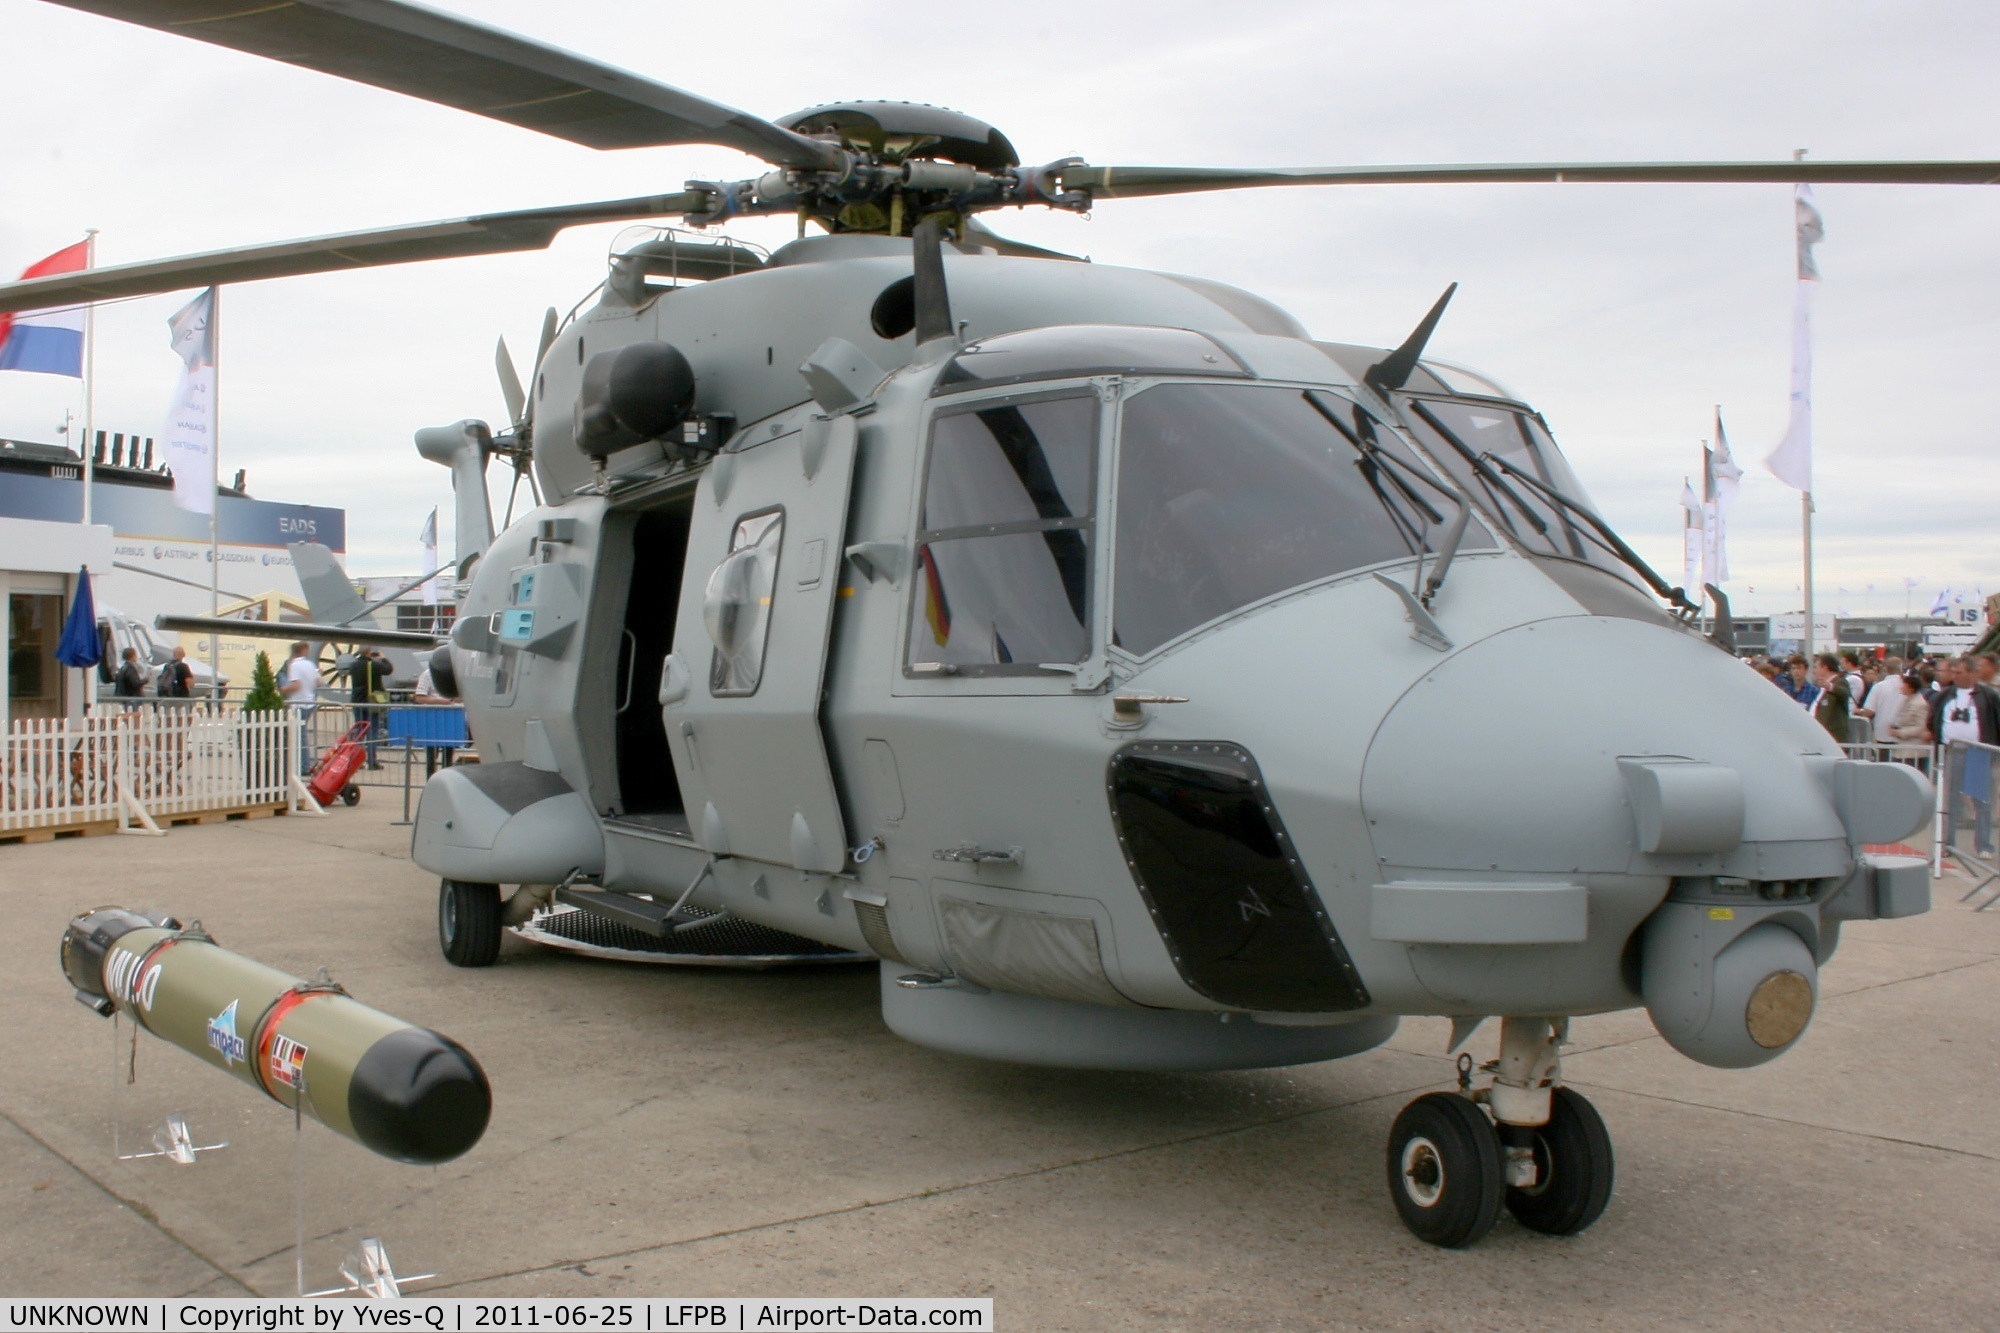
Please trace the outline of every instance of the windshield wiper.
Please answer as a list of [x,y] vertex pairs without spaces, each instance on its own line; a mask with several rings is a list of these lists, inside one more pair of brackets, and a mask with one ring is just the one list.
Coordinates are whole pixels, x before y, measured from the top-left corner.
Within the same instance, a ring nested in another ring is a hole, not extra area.
[[[1443,583],[1470,520],[1471,508],[1466,498],[1445,490],[1387,451],[1373,436],[1374,419],[1357,406],[1336,398],[1334,402],[1353,407],[1357,420],[1352,431],[1337,415],[1335,409],[1316,392],[1307,391],[1306,398],[1362,456],[1356,463],[1369,485],[1411,545],[1418,561],[1415,583],[1419,602],[1427,609]],[[1414,487],[1413,482],[1428,485],[1452,499],[1458,511],[1438,551],[1429,580],[1423,578],[1423,557],[1429,551],[1428,530],[1445,522],[1441,513]],[[1386,490],[1383,478],[1428,522],[1421,531]]]
[[[1529,523],[1537,535],[1546,538],[1549,534],[1547,524],[1534,510],[1485,460],[1493,455],[1477,455],[1448,427],[1420,401],[1410,399],[1409,406],[1443,438],[1474,470],[1488,489],[1490,495],[1504,495]],[[1498,516],[1512,529],[1511,522],[1502,511]]]
[[1488,453],[1484,458],[1522,482],[1547,501],[1582,520],[1605,548],[1638,573],[1653,591],[1677,609],[1698,614],[1699,606],[1688,600],[1683,589],[1667,584],[1607,523],[1587,507],[1501,457]]

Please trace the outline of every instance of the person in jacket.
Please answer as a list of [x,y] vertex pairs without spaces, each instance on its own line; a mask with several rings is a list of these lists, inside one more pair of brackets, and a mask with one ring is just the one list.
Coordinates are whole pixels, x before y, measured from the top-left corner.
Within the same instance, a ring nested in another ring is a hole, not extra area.
[[137,698],[143,695],[147,680],[147,673],[139,663],[136,648],[126,647],[121,654],[121,664],[113,677],[114,696],[123,699]]
[[1950,846],[1955,839],[1962,801],[1971,802],[1975,817],[1975,855],[1992,856],[1992,751],[1976,747],[2000,745],[2000,691],[1979,682],[1974,658],[1960,657],[1948,665],[1948,685],[1941,689],[1931,708],[1930,731],[1938,744],[1945,747],[1945,843]]
[[1924,697],[1922,676],[1914,671],[1909,671],[1896,679],[1895,683],[1902,693],[1894,711],[1890,733],[1892,740],[1899,744],[1929,744],[1933,738],[1930,728],[1931,702]]
[[1831,654],[1820,654],[1814,664],[1815,682],[1819,694],[1809,703],[1815,719],[1838,742],[1844,744],[1849,741],[1852,697],[1847,678],[1842,674],[1838,660]]
[[351,698],[355,721],[368,723],[365,745],[368,769],[376,771],[381,768],[378,758],[378,749],[384,724],[384,710],[380,705],[387,702],[387,663],[385,658],[374,648],[361,648],[350,670]]

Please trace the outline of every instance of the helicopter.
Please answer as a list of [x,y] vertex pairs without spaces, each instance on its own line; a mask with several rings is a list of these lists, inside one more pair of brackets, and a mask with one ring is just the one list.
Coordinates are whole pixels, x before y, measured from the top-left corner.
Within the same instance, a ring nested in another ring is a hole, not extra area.
[[[481,761],[431,778],[412,833],[415,862],[439,876],[440,947],[455,966],[494,963],[502,929],[555,902],[661,937],[718,917],[877,957],[884,1022],[909,1041],[980,1058],[1092,1069],[1221,1070],[1332,1060],[1379,1046],[1408,1014],[1450,1017],[1452,1051],[1497,1017],[1499,1058],[1399,1113],[1384,1154],[1388,1190],[1405,1226],[1440,1247],[1475,1243],[1505,1210],[1535,1232],[1580,1233],[1608,1206],[1616,1166],[1603,1118],[1561,1075],[1570,1019],[1643,1006],[1666,1041],[1698,1063],[1740,1069],[1782,1056],[1806,1031],[1843,924],[1928,910],[1925,862],[1871,851],[1921,826],[1932,795],[1912,768],[1846,759],[1821,728],[1735,660],[1720,592],[1715,630],[1600,517],[1539,413],[1486,374],[1425,355],[1450,289],[1396,348],[1317,340],[1277,303],[1210,279],[1103,265],[1002,238],[983,213],[1281,185],[1568,181],[1993,183],[2000,162],[1569,163],[1261,169],[1024,164],[1003,132],[966,114],[914,103],[844,101],[769,120],[591,60],[401,0],[316,0],[245,10],[208,0],[64,0],[71,7],[266,56],[600,148],[703,143],[752,153],[770,170],[657,195],[479,216],[112,267],[0,286],[7,310],[546,245],[565,227],[605,221],[678,221],[614,257],[594,306],[546,323],[527,383],[500,358],[511,421],[498,433],[473,419],[419,433],[420,453],[467,460],[459,502],[488,455],[526,459],[540,503],[459,564],[460,615],[430,664],[435,683],[463,700]],[[1548,662],[1567,662],[1563,721],[1525,753],[1495,732],[1493,700],[1534,697]],[[1615,666],[1641,660],[1705,703],[1698,713],[1634,708]],[[819,232],[766,253],[714,230],[748,216],[794,216]]]

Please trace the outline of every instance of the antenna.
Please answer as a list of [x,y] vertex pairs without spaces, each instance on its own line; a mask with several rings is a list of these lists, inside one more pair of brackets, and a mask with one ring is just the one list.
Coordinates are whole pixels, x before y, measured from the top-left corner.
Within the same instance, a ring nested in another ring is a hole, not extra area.
[[1458,284],[1454,282],[1448,286],[1429,312],[1400,346],[1366,372],[1365,383],[1383,393],[1402,388],[1414,370],[1447,305],[1455,292]]
[[913,234],[914,250],[914,343],[919,348],[938,338],[957,338],[951,314],[942,253],[944,223],[942,215],[933,214],[920,221]]

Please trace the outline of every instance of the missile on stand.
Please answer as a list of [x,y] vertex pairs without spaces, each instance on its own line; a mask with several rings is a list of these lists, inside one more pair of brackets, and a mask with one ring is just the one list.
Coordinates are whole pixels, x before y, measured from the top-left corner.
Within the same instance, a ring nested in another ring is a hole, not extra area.
[[308,983],[216,945],[198,925],[183,930],[173,918],[105,906],[71,921],[61,942],[61,965],[82,1003],[105,1016],[122,1011],[155,1035],[386,1157],[413,1164],[436,1164],[458,1157],[477,1143],[490,1118],[491,1092],[485,1073],[470,1053],[446,1037],[360,1004],[329,983]]

